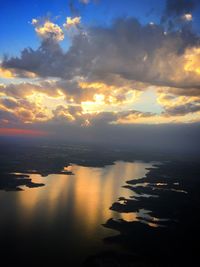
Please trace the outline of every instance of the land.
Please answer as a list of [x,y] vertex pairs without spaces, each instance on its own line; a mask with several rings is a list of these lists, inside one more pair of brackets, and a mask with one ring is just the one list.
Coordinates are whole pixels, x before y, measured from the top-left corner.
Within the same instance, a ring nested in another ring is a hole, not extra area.
[[[128,181],[125,187],[133,193],[133,197],[126,199],[122,198],[117,202],[112,205],[111,209],[118,212],[138,212],[141,210],[147,210],[149,216],[145,217],[138,217],[138,221],[129,222],[124,220],[117,220],[109,219],[104,226],[118,231],[119,235],[106,238],[105,242],[117,243],[121,244],[134,253],[136,262],[139,258],[140,266],[195,266],[191,263],[198,259],[199,249],[198,243],[200,235],[199,224],[200,214],[199,216],[200,198],[200,164],[180,161],[173,162],[169,161],[160,165],[156,165],[148,171],[145,177],[136,180]],[[123,265],[126,266],[138,266],[136,265]],[[133,263],[133,260],[128,263]]]
[[74,175],[65,168],[71,164],[77,164],[82,166],[97,167],[103,167],[107,165],[112,165],[116,160],[130,161],[139,160],[147,162],[156,162],[153,167],[149,169],[146,175],[137,179],[129,181],[122,186],[130,191],[131,197],[127,199],[122,196],[109,208],[119,213],[138,213],[137,220],[131,221],[109,219],[103,226],[117,231],[119,234],[105,238],[104,242],[121,245],[122,251],[111,251],[101,252],[97,255],[92,255],[85,261],[84,266],[141,266],[194,266],[193,261],[198,260],[199,248],[198,244],[200,235],[199,225],[200,217],[199,213],[200,201],[200,161],[198,156],[175,154],[147,151],[138,151],[130,149],[122,149],[80,145],[9,145],[0,143],[1,152],[0,157],[0,190],[9,191],[18,191],[23,190],[24,186],[31,188],[45,186],[45,183],[36,183],[31,180],[29,175],[33,173],[39,174],[44,177],[50,174],[57,174]]
[[[58,144],[35,144],[11,143],[0,141],[0,190],[4,190],[15,191],[22,190],[21,186],[35,187],[36,186],[44,186],[44,184],[36,184],[30,180],[29,174],[35,173],[45,177],[51,174],[59,174],[74,175],[70,171],[66,171],[63,169],[71,164],[77,164],[82,166],[95,167],[103,167],[107,165],[113,165],[115,161],[119,160],[128,161],[140,160],[142,161],[149,162],[156,161],[163,162],[171,158],[171,160],[176,160],[181,156],[178,154],[171,154],[158,151],[145,151],[125,148],[121,148],[89,145],[65,144],[60,145]],[[196,161],[197,155],[192,156],[188,156],[187,161],[191,162]],[[16,175],[16,173],[21,175]]]

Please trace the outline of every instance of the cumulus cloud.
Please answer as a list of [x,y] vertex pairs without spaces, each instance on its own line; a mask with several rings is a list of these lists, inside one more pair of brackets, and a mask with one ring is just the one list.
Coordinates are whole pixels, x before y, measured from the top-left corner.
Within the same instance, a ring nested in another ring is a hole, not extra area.
[[7,98],[3,98],[1,99],[0,100],[0,105],[2,105],[2,106],[7,108],[10,109],[16,109],[14,108],[19,107],[19,103],[14,99],[10,98],[11,99]]
[[198,95],[190,96],[181,95],[179,91],[179,95],[174,94],[173,91],[163,92],[163,90],[159,93],[158,100],[159,104],[163,107],[164,111],[162,113],[163,116],[167,117],[171,117],[189,115],[193,113],[197,113],[198,116],[200,109],[200,97],[198,93]]
[[3,78],[10,79],[14,78],[14,75],[11,70],[3,69],[5,68],[0,67],[0,78]]
[[17,99],[8,98],[4,99],[0,99],[0,110],[1,114],[5,114],[1,120],[0,126],[2,126],[2,124],[9,124],[14,125],[14,123],[31,123],[39,121],[46,121],[50,119],[51,115],[48,110],[36,103],[32,103],[29,101],[25,99]]
[[52,82],[48,81],[43,81],[39,84],[25,83],[14,84],[0,85],[0,109],[6,116],[3,122],[7,121],[7,123],[11,123],[13,126],[13,120],[10,118],[15,118],[17,123],[30,123],[43,122],[49,120],[53,117],[52,109],[57,107],[55,106],[64,102],[61,93],[52,86]]
[[75,18],[69,17],[67,17],[66,21],[67,22],[62,25],[67,29],[70,29],[72,27],[78,27],[78,26],[81,22],[81,18],[80,16],[78,17],[73,17]]
[[20,70],[33,72],[40,76],[46,77],[50,76],[59,77],[65,79],[71,79],[75,77],[83,77],[91,81],[100,80],[106,81],[115,76],[131,81],[138,81],[155,85],[185,88],[194,87],[199,87],[200,77],[196,70],[196,65],[188,66],[192,56],[198,58],[200,53],[198,48],[199,38],[193,33],[186,30],[178,31],[165,35],[162,27],[158,25],[141,25],[136,19],[120,19],[115,22],[111,28],[96,27],[88,29],[88,35],[79,34],[74,36],[71,46],[67,52],[63,52],[59,45],[47,41],[42,43],[38,50],[26,49],[22,52],[21,57],[11,58],[4,60],[2,66],[8,69],[11,68]]
[[14,113],[4,110],[0,108],[0,127],[5,127],[7,125],[16,125],[20,124],[20,122],[16,115]]
[[25,72],[30,72],[35,74],[39,76],[59,76],[60,69],[63,64],[63,54],[62,50],[58,44],[50,39],[46,39],[44,40],[43,40],[40,47],[36,50],[34,50],[30,48],[25,48],[21,53],[21,57],[13,57],[9,59],[5,59],[2,63],[2,66],[9,70],[11,69],[16,71],[19,75],[22,74],[22,78]]
[[[167,1],[165,16],[161,25],[151,23],[143,25],[133,18],[118,19],[108,27],[101,26],[84,28],[80,28],[81,18],[78,14],[68,18],[63,26],[68,30],[77,29],[77,33],[71,36],[71,45],[67,51],[63,50],[59,44],[64,38],[64,32],[60,26],[48,20],[42,22],[37,19],[31,20],[36,32],[41,38],[41,44],[37,49],[25,48],[18,57],[5,57],[1,64],[0,75],[10,77],[37,77],[34,83],[29,82],[14,84],[0,85],[0,95],[4,96],[0,103],[2,112],[6,112],[11,116],[17,116],[18,120],[27,123],[48,120],[52,123],[61,123],[86,126],[94,125],[133,124],[141,123],[172,122],[173,117],[175,122],[186,122],[190,117],[184,118],[188,113],[195,121],[199,113],[200,79],[200,40],[198,35],[193,32],[191,27],[186,26],[174,27],[167,33],[165,23],[169,18],[174,20],[178,18],[187,22],[192,22],[192,12],[195,7],[195,1],[180,1],[180,7],[173,1]],[[135,110],[133,104],[140,94],[150,87],[156,88],[158,95],[157,101],[164,111],[160,114]],[[53,104],[49,101],[50,111],[45,106],[44,101],[37,101],[42,94],[52,98]]]
[[56,97],[57,97],[60,95],[58,90],[59,89],[54,86],[56,84],[52,81],[43,81],[37,84],[27,82],[14,84],[15,83],[8,84],[6,85],[0,84],[0,95],[2,95],[17,98],[24,98],[24,97],[32,95],[35,92],[39,93],[43,93],[49,96]]
[[64,39],[64,34],[62,29],[61,28],[61,27],[54,23],[49,20],[47,20],[43,23],[42,23],[38,20],[37,19],[33,19],[32,22],[35,28],[35,30],[39,37],[40,37],[43,39],[51,39],[55,41],[63,41]]
[[187,13],[182,16],[183,20],[190,21],[192,21],[193,17],[192,14],[188,13]]

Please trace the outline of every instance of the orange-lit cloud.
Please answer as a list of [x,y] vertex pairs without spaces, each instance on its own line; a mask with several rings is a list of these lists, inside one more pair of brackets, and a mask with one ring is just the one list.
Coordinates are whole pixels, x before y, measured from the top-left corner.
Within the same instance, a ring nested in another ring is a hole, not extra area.
[[185,54],[185,62],[184,69],[186,72],[193,73],[200,77],[200,47],[198,48],[192,48],[187,50]]
[[126,106],[126,105],[133,104],[139,97],[141,93],[141,91],[137,90],[136,91],[133,83],[131,84],[127,83],[126,85],[123,84],[118,86],[114,85],[110,85],[102,82],[80,82],[79,85],[83,92],[81,100],[81,105],[85,113],[98,112],[111,110],[109,111],[119,110]]
[[[5,58],[1,64],[0,75],[4,77],[11,78],[16,74],[18,80],[12,83],[0,84],[0,123],[17,122],[21,124],[33,124],[37,123],[75,125],[93,127],[91,125],[135,124],[184,123],[200,121],[199,115],[200,101],[200,49],[197,35],[190,31],[190,38],[186,38],[185,27],[180,30],[174,29],[166,33],[166,29],[162,25],[152,24],[143,25],[133,18],[116,20],[110,27],[96,27],[84,28],[83,24],[80,28],[81,16],[68,17],[65,24],[61,26],[46,19],[42,22],[39,18],[31,20],[36,32],[42,39],[41,45],[36,49],[25,48],[19,57]],[[77,33],[71,37],[71,43],[69,48],[66,52],[58,42],[64,39],[63,26],[68,29],[73,28]],[[178,16],[180,21],[188,26],[187,22],[192,20],[192,9],[188,13],[174,14],[169,9],[166,14],[170,16]],[[150,88],[157,92],[157,107],[153,107],[152,103],[156,101],[150,93],[145,100],[143,92]],[[26,82],[21,83],[20,78],[27,78]],[[87,34],[83,34],[82,28],[86,29]]]
[[45,21],[42,25],[39,20],[33,18],[32,23],[35,27],[35,30],[38,35],[39,36],[44,39],[52,39],[56,41],[63,41],[64,39],[64,34],[62,30],[58,25],[54,23],[49,20]]
[[191,13],[187,13],[183,15],[182,18],[187,21],[192,21],[193,17]]
[[66,21],[67,22],[62,25],[67,29],[70,29],[72,27],[77,27],[81,22],[81,17],[77,17],[71,18],[73,17],[67,17]]
[[14,76],[11,70],[3,69],[5,68],[0,67],[0,78],[10,79],[14,78]]

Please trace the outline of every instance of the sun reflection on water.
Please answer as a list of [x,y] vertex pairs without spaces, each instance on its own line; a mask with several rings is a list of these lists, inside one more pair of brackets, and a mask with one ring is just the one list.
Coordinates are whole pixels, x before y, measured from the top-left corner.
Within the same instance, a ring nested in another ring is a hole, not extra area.
[[[109,209],[113,203],[121,196],[128,198],[134,193],[122,187],[127,180],[143,177],[147,171],[144,169],[152,165],[139,162],[130,163],[118,161],[115,165],[107,166],[104,168],[96,168],[73,165],[63,169],[66,171],[72,171],[74,175],[58,174],[53,174],[44,178],[37,174],[30,174],[30,177],[34,182],[45,183],[45,186],[40,188],[25,189],[24,191],[18,193],[18,202],[20,214],[24,218],[26,222],[33,220],[35,215],[37,217],[39,213],[47,222],[56,219],[59,210],[59,216],[70,217],[70,220],[75,222],[80,222],[82,230],[86,233],[93,234],[101,224],[106,222],[109,218],[113,217],[117,214]],[[125,220],[137,220],[135,213],[131,213],[127,214],[118,214],[117,216]]]

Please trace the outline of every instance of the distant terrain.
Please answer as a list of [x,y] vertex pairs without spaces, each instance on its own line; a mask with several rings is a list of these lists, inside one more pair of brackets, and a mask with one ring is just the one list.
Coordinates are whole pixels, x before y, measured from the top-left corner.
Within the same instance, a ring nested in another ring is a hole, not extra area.
[[19,191],[24,190],[24,186],[31,188],[45,186],[45,183],[37,183],[32,181],[29,175],[34,173],[43,176],[47,176],[50,174],[62,174],[73,175],[73,172],[63,169],[71,164],[93,167],[101,167],[114,164],[116,160],[130,161],[139,160],[149,162],[154,162],[153,167],[149,169],[145,177],[138,177],[138,179],[126,181],[128,183],[120,185],[129,190],[133,196],[127,199],[121,196],[117,202],[113,203],[110,209],[119,213],[138,213],[138,220],[134,221],[118,220],[111,218],[106,221],[103,226],[117,231],[118,235],[108,236],[103,241],[107,243],[119,244],[124,248],[121,252],[117,251],[100,251],[98,255],[90,255],[83,265],[86,266],[183,266],[198,258],[198,242],[200,235],[198,223],[200,218],[199,214],[200,198],[200,166],[198,158],[194,155],[188,155],[184,158],[177,154],[170,155],[166,153],[146,151],[140,151],[118,148],[110,148],[94,146],[80,145],[28,145],[14,144],[10,145],[1,143],[0,166],[0,190],[7,191]]

